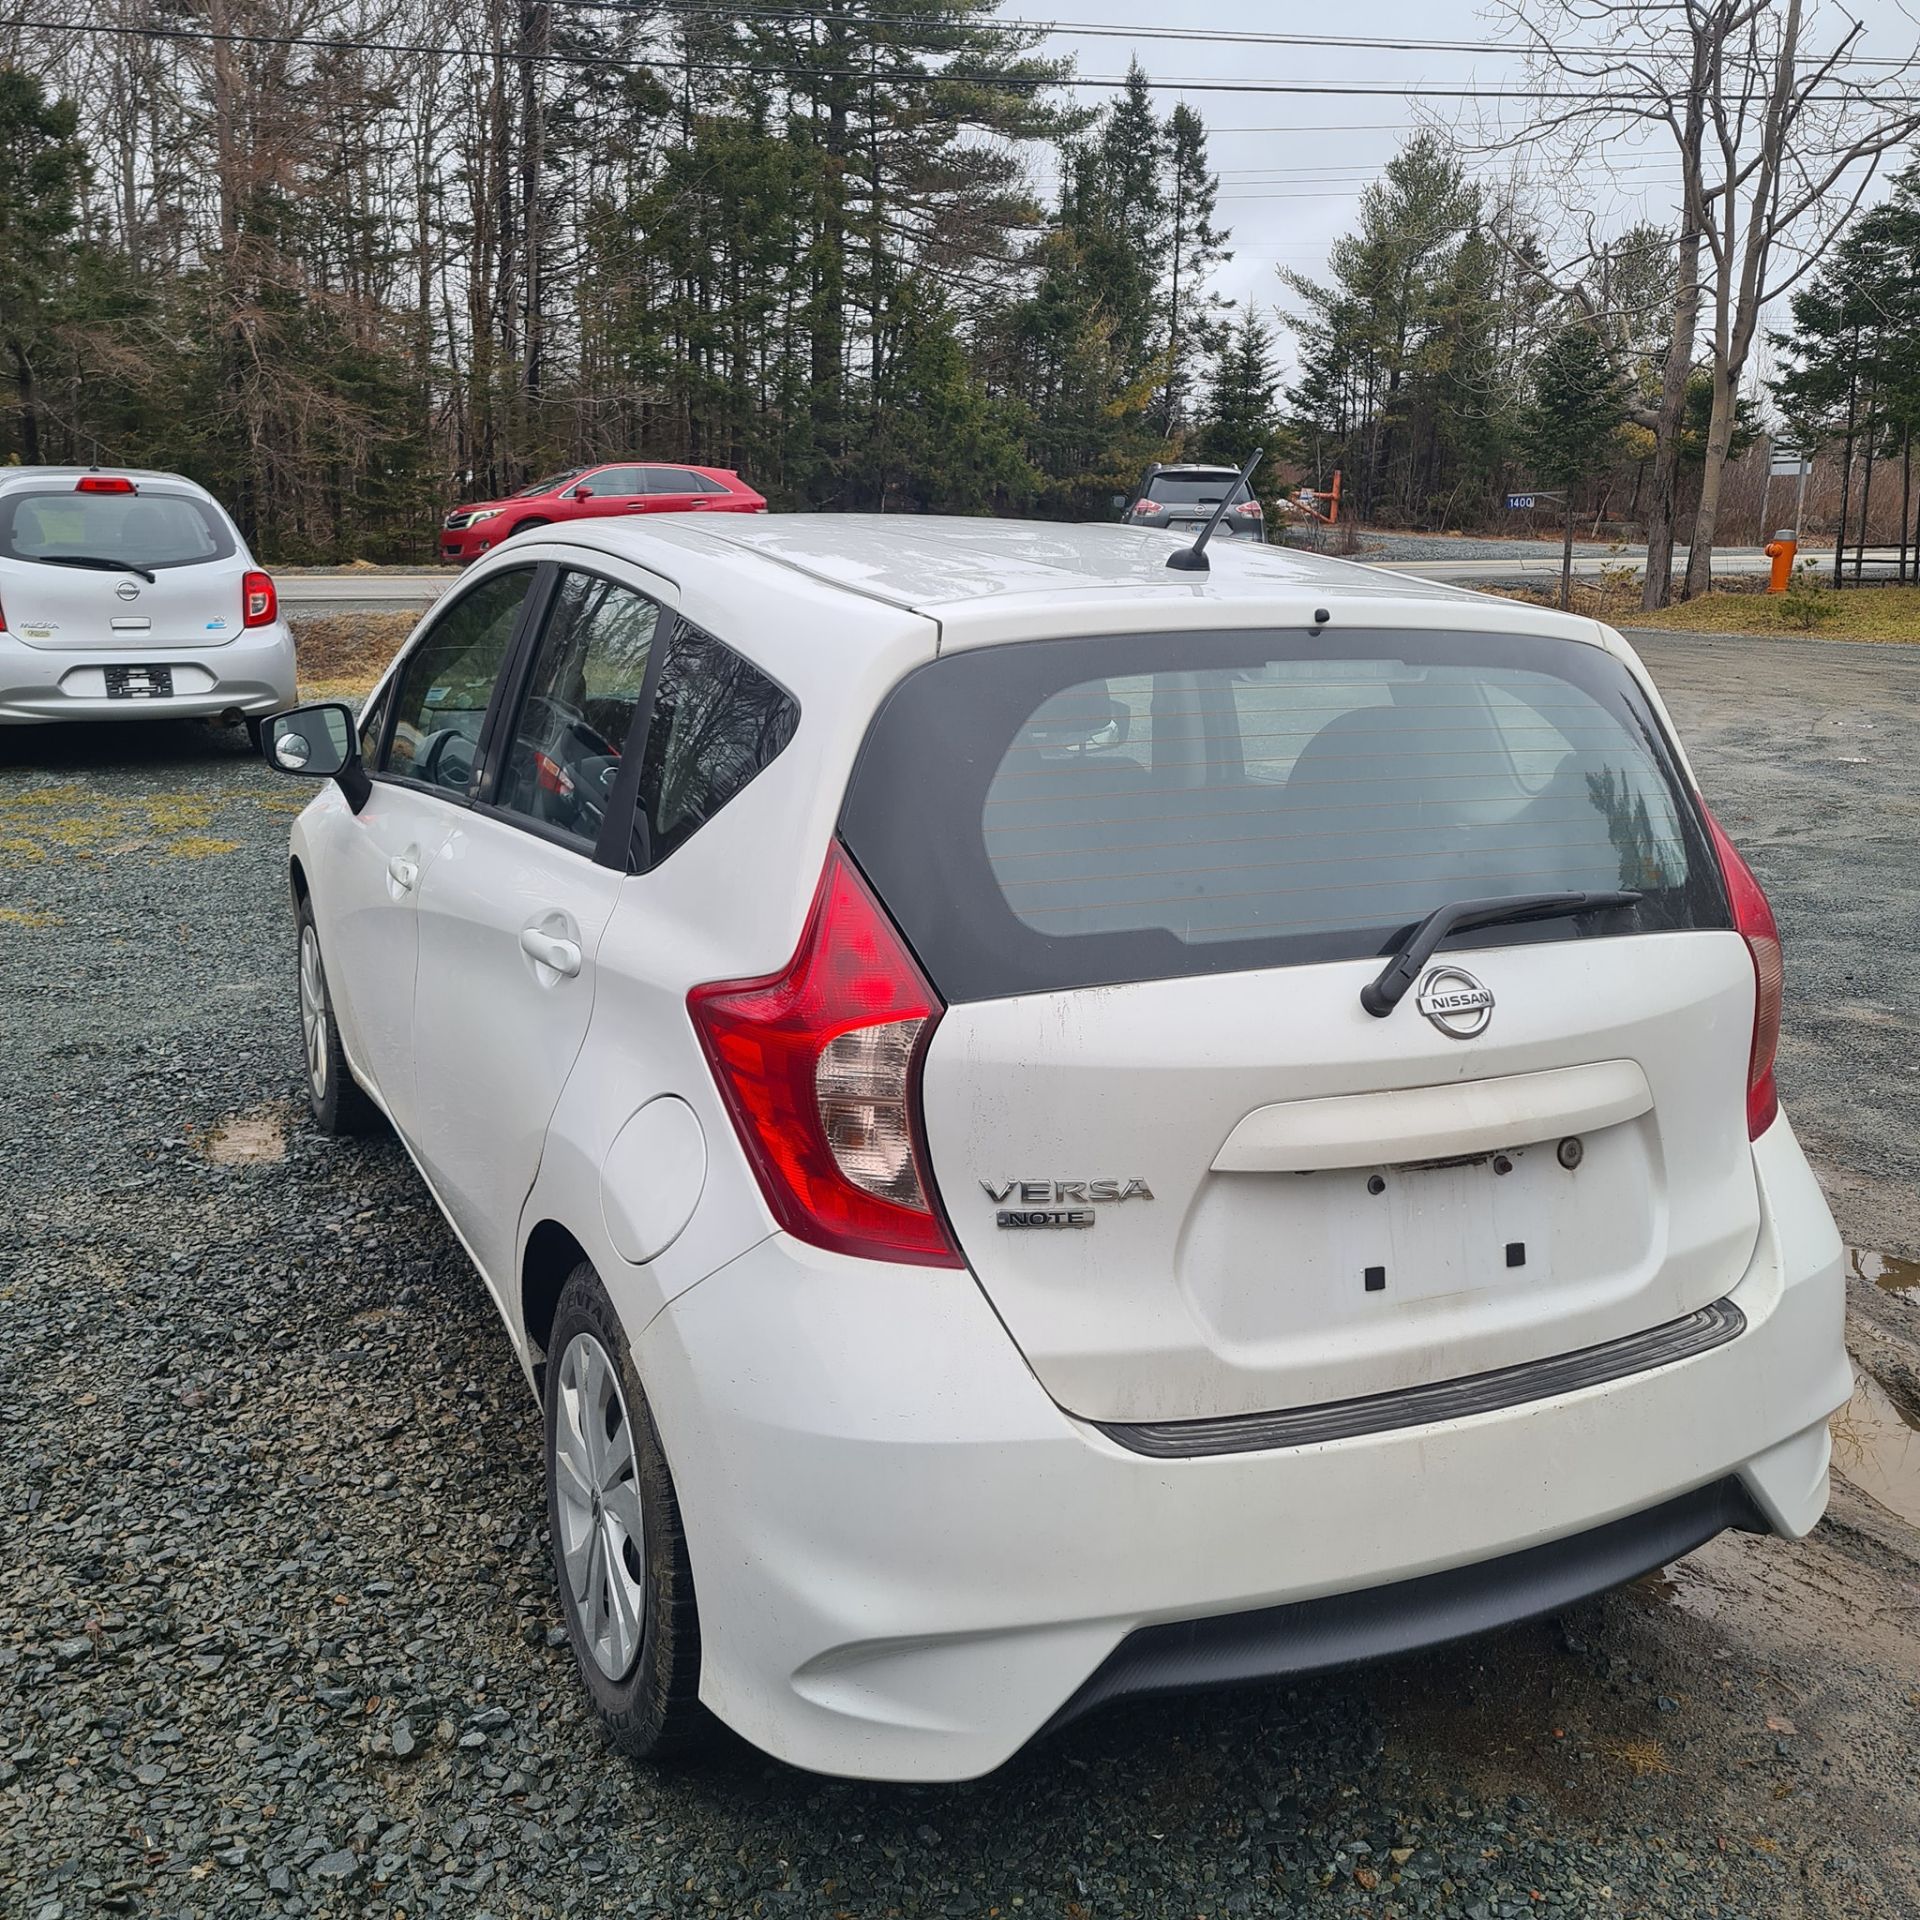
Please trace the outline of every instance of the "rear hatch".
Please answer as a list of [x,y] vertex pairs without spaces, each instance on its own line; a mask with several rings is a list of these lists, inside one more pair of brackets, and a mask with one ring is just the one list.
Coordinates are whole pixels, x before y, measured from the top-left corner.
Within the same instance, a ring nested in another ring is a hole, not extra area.
[[122,483],[127,491],[80,492],[72,481],[57,480],[0,495],[0,603],[11,635],[29,646],[58,651],[107,650],[125,653],[217,646],[232,640],[243,628],[241,585],[246,563],[229,523],[217,508],[197,496],[148,481]]
[[[1109,1422],[1191,1420],[1322,1405],[1543,1359],[1659,1327],[1723,1297],[1749,1262],[1759,1220],[1744,1101],[1756,986],[1701,819],[1639,685],[1603,648],[1564,640],[1462,634],[1184,634],[969,649],[905,680],[876,719],[845,802],[842,835],[946,1004],[923,1061],[923,1112],[929,1166],[963,1254],[1043,1384],[1072,1413]],[[1448,902],[1566,890],[1637,893],[1636,903],[1457,934],[1385,1018],[1363,1011],[1361,993],[1416,922]]]
[[1223,498],[1231,503],[1221,523],[1221,531],[1230,534],[1259,533],[1263,527],[1263,512],[1253,493],[1235,470],[1225,468],[1216,473],[1197,472],[1161,473],[1149,478],[1132,516],[1141,524],[1156,529],[1195,534],[1210,521]]

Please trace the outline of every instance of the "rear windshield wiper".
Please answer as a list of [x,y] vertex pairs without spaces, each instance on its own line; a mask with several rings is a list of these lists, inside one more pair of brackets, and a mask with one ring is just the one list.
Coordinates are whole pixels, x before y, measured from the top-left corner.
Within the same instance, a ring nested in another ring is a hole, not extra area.
[[20,557],[33,559],[43,563],[138,574],[150,584],[155,583],[156,574],[148,568],[132,562],[88,555],[34,555]]
[[1434,909],[1411,930],[1380,974],[1361,989],[1360,1002],[1365,1012],[1382,1019],[1393,1012],[1442,941],[1455,932],[1531,920],[1634,906],[1644,897],[1639,891],[1561,891],[1456,901]]

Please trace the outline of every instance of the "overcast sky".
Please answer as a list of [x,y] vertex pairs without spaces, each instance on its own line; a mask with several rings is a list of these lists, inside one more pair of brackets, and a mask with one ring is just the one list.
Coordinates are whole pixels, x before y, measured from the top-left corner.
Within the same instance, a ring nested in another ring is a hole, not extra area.
[[[1161,113],[1185,97],[1209,127],[1211,159],[1221,178],[1219,214],[1232,231],[1233,258],[1217,275],[1222,292],[1270,310],[1284,296],[1274,273],[1278,264],[1321,275],[1330,242],[1353,227],[1359,193],[1423,119],[1457,123],[1478,138],[1504,122],[1511,131],[1524,126],[1529,107],[1447,97],[1452,90],[1515,87],[1525,80],[1521,58],[1508,52],[1226,43],[1149,37],[1153,30],[1353,35],[1379,40],[1492,42],[1507,38],[1494,13],[1470,0],[1371,0],[1338,8],[1282,8],[1267,0],[1213,0],[1200,10],[1162,0],[1010,0],[1006,15],[1060,23],[1049,49],[1072,54],[1083,77],[1118,77],[1135,57],[1156,82],[1261,82],[1380,88],[1388,91],[1346,96],[1233,92],[1190,85],[1155,92]],[[1603,214],[1616,227],[1642,217],[1671,223],[1678,175],[1665,135],[1615,146]],[[1859,51],[1896,56],[1909,53],[1920,34],[1909,0],[1854,0],[1850,9],[1869,26]],[[1070,22],[1120,27],[1120,37],[1074,33]],[[1103,95],[1079,89],[1075,97],[1096,105]]]

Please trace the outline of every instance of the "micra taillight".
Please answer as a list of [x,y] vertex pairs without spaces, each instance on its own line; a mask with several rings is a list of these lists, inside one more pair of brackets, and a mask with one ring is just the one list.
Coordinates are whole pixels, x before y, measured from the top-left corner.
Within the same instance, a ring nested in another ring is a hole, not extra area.
[[1782,1013],[1784,974],[1782,949],[1775,917],[1758,879],[1702,799],[1700,805],[1726,885],[1736,928],[1746,943],[1754,967],[1756,992],[1746,1098],[1749,1137],[1756,1140],[1773,1124],[1779,1110],[1775,1068]]
[[920,1068],[928,1040],[944,1008],[859,873],[837,843],[829,855],[797,950],[784,969],[770,977],[696,985],[687,996],[690,1017],[769,1208],[782,1229],[809,1243],[849,1255],[908,1264],[959,1268],[962,1260],[941,1218],[920,1147]]
[[249,570],[242,576],[243,624],[249,628],[271,624],[277,617],[277,594],[271,577],[263,571]]

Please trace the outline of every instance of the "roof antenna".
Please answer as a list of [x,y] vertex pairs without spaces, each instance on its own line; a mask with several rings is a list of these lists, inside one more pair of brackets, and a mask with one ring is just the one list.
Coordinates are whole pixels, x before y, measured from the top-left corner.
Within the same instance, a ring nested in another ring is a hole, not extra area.
[[1234,485],[1226,490],[1213,515],[1190,548],[1180,550],[1169,556],[1165,564],[1169,569],[1204,573],[1210,571],[1210,563],[1205,552],[1208,541],[1221,522],[1236,492],[1247,483],[1262,458],[1262,450],[1256,449],[1240,473]]

